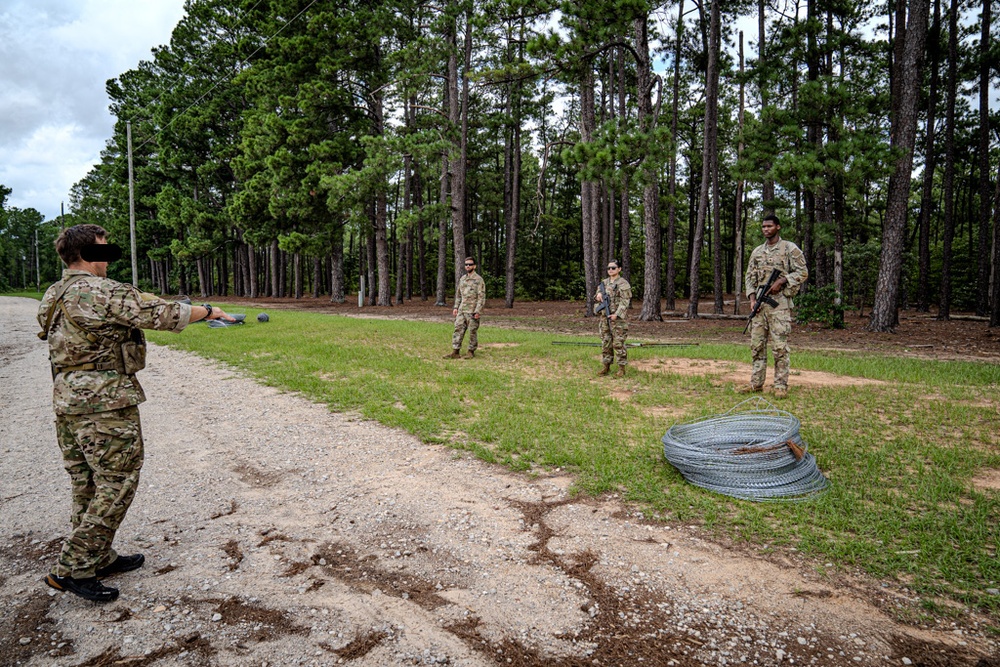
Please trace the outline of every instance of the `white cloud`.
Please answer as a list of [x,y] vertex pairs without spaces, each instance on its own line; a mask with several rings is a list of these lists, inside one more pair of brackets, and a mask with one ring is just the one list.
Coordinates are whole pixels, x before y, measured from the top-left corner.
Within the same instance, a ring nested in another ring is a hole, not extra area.
[[137,66],[140,61],[151,57],[151,48],[168,43],[173,28],[183,15],[184,0],[1,0],[0,5],[0,88],[5,92],[0,100],[0,183],[13,189],[9,204],[21,208],[36,208],[48,218],[58,215],[60,202],[68,199],[69,189],[95,165],[114,127],[105,90],[106,82]]

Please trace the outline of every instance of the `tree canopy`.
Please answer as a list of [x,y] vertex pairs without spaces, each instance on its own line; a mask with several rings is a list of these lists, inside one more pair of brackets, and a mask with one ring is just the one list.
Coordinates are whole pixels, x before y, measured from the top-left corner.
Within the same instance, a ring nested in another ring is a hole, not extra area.
[[[700,294],[713,294],[712,311],[724,310],[723,293],[739,291],[745,259],[762,238],[758,223],[766,212],[778,213],[783,235],[803,247],[812,277],[805,289],[831,296],[831,308],[871,308],[870,329],[892,330],[900,307],[960,309],[1000,318],[997,177],[997,118],[988,105],[1000,53],[992,41],[990,3],[878,3],[781,0],[655,3],[639,0],[596,3],[541,0],[390,0],[189,0],[169,44],[106,84],[117,125],[99,164],[72,190],[71,211],[61,223],[98,222],[123,240],[129,225],[126,125],[132,128],[139,282],[162,292],[254,296],[328,295],[335,302],[364,286],[369,303],[387,306],[406,298],[445,300],[466,255],[476,256],[492,297],[591,300],[604,261],[618,257],[641,303],[640,318],[655,319],[678,298],[690,297],[695,318]],[[50,252],[52,231],[34,212],[8,209],[1,189],[0,286],[22,287],[58,270]],[[32,278],[36,229],[48,250]],[[757,24],[746,54],[739,26]]]

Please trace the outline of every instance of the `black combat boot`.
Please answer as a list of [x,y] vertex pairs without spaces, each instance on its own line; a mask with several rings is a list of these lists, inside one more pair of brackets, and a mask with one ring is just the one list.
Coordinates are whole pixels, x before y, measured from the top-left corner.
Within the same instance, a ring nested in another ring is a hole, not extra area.
[[105,586],[95,577],[84,578],[60,577],[49,573],[43,581],[49,586],[57,590],[70,592],[85,599],[96,602],[111,602],[118,598],[120,592],[116,588]]
[[118,555],[115,561],[105,567],[97,568],[95,573],[98,578],[104,578],[115,574],[127,572],[140,568],[144,563],[144,556],[141,554],[135,554],[130,556],[126,556]]

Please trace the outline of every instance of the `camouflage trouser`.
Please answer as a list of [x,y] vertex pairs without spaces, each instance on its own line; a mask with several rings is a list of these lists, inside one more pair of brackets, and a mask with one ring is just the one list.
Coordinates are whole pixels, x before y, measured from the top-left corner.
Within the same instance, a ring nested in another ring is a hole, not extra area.
[[136,491],[143,459],[143,445],[138,407],[132,406],[124,409],[81,415],[56,415],[57,440],[62,453],[65,468],[70,475],[72,490],[72,532],[64,543],[57,563],[52,570],[52,575],[79,578],[93,577],[96,569],[111,564],[118,557],[112,546],[116,531],[124,518]]
[[625,366],[627,362],[627,351],[626,342],[628,334],[628,322],[623,319],[618,319],[611,323],[609,328],[608,318],[601,316],[600,321],[600,333],[602,341],[602,363],[611,364],[617,356],[618,366]]
[[452,342],[452,346],[454,350],[459,350],[467,329],[469,336],[469,343],[468,348],[469,352],[474,352],[478,346],[478,329],[480,324],[480,320],[473,317],[473,313],[465,313],[459,312],[455,320],[455,325]]
[[775,366],[774,387],[787,389],[790,364],[788,338],[791,331],[791,309],[774,309],[765,305],[752,321],[751,334],[752,366],[751,384],[756,387],[763,387],[765,380],[767,365],[767,354],[766,347],[769,340]]

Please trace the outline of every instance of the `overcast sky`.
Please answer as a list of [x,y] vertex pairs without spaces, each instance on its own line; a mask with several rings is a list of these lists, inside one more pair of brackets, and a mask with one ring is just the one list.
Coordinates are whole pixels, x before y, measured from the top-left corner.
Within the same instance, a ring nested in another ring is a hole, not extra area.
[[106,142],[112,135],[114,121],[108,111],[109,101],[104,89],[107,81],[151,58],[151,49],[168,43],[172,29],[183,16],[184,0],[0,0],[0,183],[13,190],[7,203],[13,207],[38,209],[48,220],[57,216],[63,201],[69,209],[69,189],[85,176],[98,161]]

